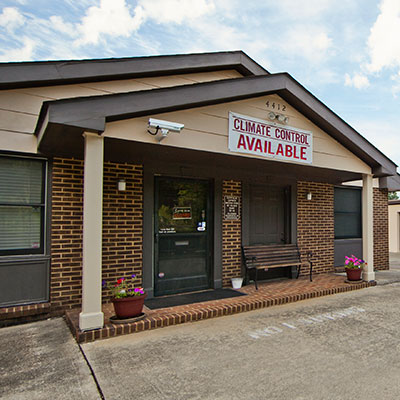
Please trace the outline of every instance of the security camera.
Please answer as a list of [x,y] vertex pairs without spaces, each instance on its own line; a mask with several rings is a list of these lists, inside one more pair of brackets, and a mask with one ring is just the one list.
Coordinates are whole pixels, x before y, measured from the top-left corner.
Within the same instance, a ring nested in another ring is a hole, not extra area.
[[181,124],[173,122],[167,121],[151,118],[149,118],[148,126],[154,128],[162,130],[179,132],[184,128],[184,124]]
[[275,117],[277,118],[279,122],[284,123],[288,123],[289,119],[288,117],[281,114],[279,114]]

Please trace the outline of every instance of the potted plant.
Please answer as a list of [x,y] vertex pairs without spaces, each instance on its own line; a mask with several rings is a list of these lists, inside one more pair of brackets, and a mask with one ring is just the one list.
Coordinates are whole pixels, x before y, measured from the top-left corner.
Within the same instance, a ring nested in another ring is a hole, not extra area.
[[353,255],[350,256],[352,257],[346,256],[345,257],[345,270],[347,275],[347,279],[350,281],[356,281],[361,280],[361,275],[363,267],[365,263],[366,262],[361,259],[360,259]]
[[136,277],[133,273],[128,279],[123,277],[116,280],[116,282],[109,282],[108,284],[103,279],[103,288],[107,288],[111,290],[112,296],[111,300],[114,306],[115,314],[118,319],[123,319],[136,317],[141,315],[145,299],[147,295],[142,287],[135,287],[134,284]]

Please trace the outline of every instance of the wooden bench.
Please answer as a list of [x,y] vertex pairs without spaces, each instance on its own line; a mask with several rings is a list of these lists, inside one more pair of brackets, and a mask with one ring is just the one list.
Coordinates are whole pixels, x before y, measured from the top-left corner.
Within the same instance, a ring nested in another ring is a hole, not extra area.
[[309,265],[310,269],[310,281],[312,281],[312,260],[311,262],[312,252],[307,252],[307,260],[303,261],[298,246],[295,244],[275,244],[273,245],[256,245],[242,246],[242,252],[243,260],[246,272],[245,283],[247,284],[248,282],[250,271],[255,271],[255,284],[256,290],[258,290],[257,281],[258,270],[267,270],[273,268],[277,268],[293,266],[297,266],[297,278],[300,276],[300,270],[302,265]]

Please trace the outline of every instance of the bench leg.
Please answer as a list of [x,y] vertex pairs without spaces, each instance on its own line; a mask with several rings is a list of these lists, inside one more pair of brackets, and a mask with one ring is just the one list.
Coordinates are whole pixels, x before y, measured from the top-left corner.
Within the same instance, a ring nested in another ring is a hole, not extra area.
[[258,289],[257,281],[258,275],[258,268],[255,268],[255,287],[257,291]]
[[310,282],[312,282],[312,261],[310,261]]
[[301,265],[298,265],[298,269],[297,278],[295,279],[298,279],[300,274]]

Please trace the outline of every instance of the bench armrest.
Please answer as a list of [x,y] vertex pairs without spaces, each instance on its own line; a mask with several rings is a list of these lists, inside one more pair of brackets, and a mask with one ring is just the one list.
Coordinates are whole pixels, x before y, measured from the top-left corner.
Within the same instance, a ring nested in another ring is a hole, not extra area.
[[257,257],[253,256],[251,257],[245,257],[245,263],[244,263],[246,268],[254,268],[251,264],[255,263],[257,261]]

